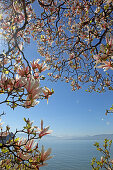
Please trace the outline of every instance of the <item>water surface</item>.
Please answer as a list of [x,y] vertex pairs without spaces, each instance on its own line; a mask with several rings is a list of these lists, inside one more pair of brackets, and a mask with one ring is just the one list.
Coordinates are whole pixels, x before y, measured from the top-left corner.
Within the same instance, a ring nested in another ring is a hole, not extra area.
[[[39,169],[44,170],[91,170],[92,168],[90,164],[92,159],[92,157],[97,157],[99,160],[101,156],[101,155],[96,149],[96,147],[92,145],[97,141],[92,140],[58,140],[60,139],[54,140],[49,140],[51,139],[47,140],[40,141],[40,145],[42,144],[44,145],[46,149],[50,147],[52,148],[52,155],[54,155],[54,157],[52,159],[47,161],[48,162],[48,166],[42,167]],[[104,142],[100,140],[98,142],[102,144]]]

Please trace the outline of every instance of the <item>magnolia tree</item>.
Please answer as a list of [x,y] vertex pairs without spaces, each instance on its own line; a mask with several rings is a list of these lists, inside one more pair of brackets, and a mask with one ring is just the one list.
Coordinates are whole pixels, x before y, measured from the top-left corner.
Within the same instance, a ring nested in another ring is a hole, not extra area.
[[82,0],[61,0],[57,1],[51,0],[46,1],[38,1],[38,2],[43,10],[41,14],[41,19],[37,18],[35,23],[30,27],[33,31],[32,32],[32,36],[37,40],[38,44],[38,52],[44,57],[46,62],[50,66],[51,70],[49,74],[50,78],[55,80],[59,79],[64,80],[71,83],[72,90],[80,89],[85,82],[89,85],[88,90],[89,92],[93,90],[95,91],[102,92],[106,89],[112,90],[112,71],[105,75],[102,70],[106,71],[109,70],[113,70],[113,36],[112,38],[113,28],[112,23],[113,7],[112,0],[93,0],[89,1],[85,0],[81,1]]
[[102,156],[101,156],[100,160],[96,160],[95,156],[92,160],[92,161],[91,165],[93,170],[99,170],[101,168],[102,169],[103,168],[109,170],[113,170],[113,159],[111,157],[110,152],[112,141],[112,140],[105,139],[104,142],[103,146],[102,148],[98,142],[97,142],[93,145],[96,146],[97,149],[100,153],[101,151]]
[[[17,45],[20,52],[22,51],[19,45],[19,42],[23,43],[29,43],[32,38],[37,41],[38,47],[38,51],[43,58],[46,64],[48,64],[50,70],[48,73],[50,79],[56,81],[59,79],[63,80],[71,84],[73,91],[82,88],[82,85],[86,83],[88,87],[86,91],[90,91],[103,92],[108,89],[113,90],[112,84],[113,56],[113,35],[112,18],[113,4],[112,0],[99,0],[92,1],[82,0],[58,0],[60,1],[48,0],[43,1],[41,0],[31,0],[29,1],[12,1],[8,3],[6,8],[12,8],[14,15],[11,14],[10,18],[10,22],[5,25],[5,29],[3,33],[7,39],[10,43],[8,44],[14,43],[10,46],[10,50]],[[18,28],[18,22],[21,26],[24,18],[24,26]],[[2,17],[1,15],[2,20],[6,19],[6,16]],[[9,27],[12,30],[9,34]],[[104,74],[103,69],[105,72]]]
[[[57,81],[59,79],[63,80],[71,84],[73,92],[74,90],[82,88],[83,84],[87,83],[88,87],[86,91],[104,92],[106,90],[113,90],[112,69],[113,71],[113,25],[112,27],[113,4],[112,0],[93,0],[89,1],[85,0],[44,0],[0,0],[0,33],[6,47],[0,54],[0,92],[4,97],[0,104],[5,103],[13,109],[18,106],[21,106],[27,108],[33,107],[39,103],[39,99],[46,99],[55,92],[46,87],[44,88],[40,87],[41,81],[46,78],[40,74],[44,71],[48,70],[49,79]],[[28,120],[25,119],[26,125],[22,131],[23,132],[28,134],[28,139],[23,141],[15,138],[16,135],[13,136],[13,139],[1,145],[1,149],[2,159],[1,164],[2,168],[13,166],[13,167],[30,168],[39,169],[40,164],[42,165],[44,160],[47,160],[50,153],[50,150],[44,153],[44,149],[42,146],[42,152],[40,153],[37,146],[33,147],[33,141],[38,133],[38,138],[40,138],[40,133],[48,134],[48,128],[43,129],[41,124],[41,130],[37,133],[37,127],[32,127],[32,123]],[[41,62],[37,59],[30,62],[23,50],[25,45],[30,43],[32,39],[37,41],[38,47],[38,51],[43,58]],[[5,132],[9,131],[8,126]],[[5,161],[6,157],[10,158]]]
[[[36,126],[32,126],[33,122],[32,122],[28,119],[27,121],[24,117],[24,120],[26,123],[22,130],[16,130],[16,132],[14,134],[10,133],[10,129],[7,125],[6,127],[6,131],[4,132],[3,133],[1,129],[1,136],[0,134],[1,139],[0,148],[0,169],[39,169],[39,167],[47,165],[45,162],[47,160],[52,158],[52,156],[50,156],[51,152],[51,148],[50,148],[46,151],[44,151],[44,147],[42,144],[42,148],[41,151],[39,151],[38,144],[37,140],[42,138],[42,136],[46,135],[51,133],[51,130],[47,130],[49,129],[49,127],[43,128],[43,121],[41,121],[41,129]],[[18,138],[17,139],[17,134],[20,133],[26,134],[26,139]],[[6,140],[5,141],[3,137],[5,132],[5,135],[9,135],[9,138]]]
[[[22,107],[27,108],[33,107],[38,104],[40,99],[48,99],[49,96],[52,95],[53,91],[46,87],[41,87],[41,81],[44,80],[44,76],[40,74],[49,68],[45,62],[40,62],[39,59],[29,62],[26,57],[23,51],[24,43],[29,43],[30,29],[30,25],[35,17],[29,2],[25,1],[14,1],[0,1],[0,36],[1,41],[3,41],[5,45],[5,49],[2,50],[0,56],[0,92],[3,96],[1,99],[0,104],[5,103],[13,109],[18,106]],[[31,121],[24,118],[26,124],[22,130],[17,130],[14,134],[10,133],[10,128],[6,125],[6,131],[2,131],[2,123],[0,124],[1,128],[0,139],[1,139],[0,144],[0,169],[39,169],[39,167],[46,165],[44,162],[52,157],[50,155],[51,151],[50,147],[45,153],[43,145],[40,152],[38,146],[38,141],[41,137],[50,133],[49,127],[43,128],[43,121],[41,121],[41,130],[37,126],[33,126]],[[16,138],[19,132],[26,134],[26,139]],[[4,136],[9,136],[9,139],[4,140]]]

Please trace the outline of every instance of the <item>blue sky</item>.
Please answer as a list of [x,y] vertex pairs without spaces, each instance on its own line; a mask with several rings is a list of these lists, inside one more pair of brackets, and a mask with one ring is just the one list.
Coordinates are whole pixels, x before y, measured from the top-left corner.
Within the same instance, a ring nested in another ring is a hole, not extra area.
[[14,132],[15,127],[16,128],[21,129],[21,128],[24,124],[23,117],[29,118],[34,121],[35,126],[36,125],[40,125],[40,120],[42,119],[44,120],[44,124],[45,126],[50,125],[50,129],[54,130],[53,131],[52,135],[63,136],[78,136],[91,135],[107,133],[113,133],[112,127],[113,121],[113,115],[109,114],[108,116],[105,116],[105,112],[106,108],[109,108],[112,104],[111,100],[112,96],[112,95],[109,91],[105,93],[100,94],[98,93],[88,93],[83,90],[80,90],[76,92],[72,92],[70,87],[69,84],[68,84],[61,82],[56,83],[46,82],[48,83],[48,87],[51,87],[50,86],[54,88],[55,92],[49,99],[48,105],[46,100],[41,101],[39,105],[35,106],[34,108],[26,109],[20,107],[15,109],[14,111],[4,104],[5,105],[1,105],[0,110],[2,113],[3,109],[6,113],[6,115],[2,117],[2,121],[6,122],[5,123],[4,125],[8,124]]
[[[105,116],[105,112],[107,108],[108,110],[112,104],[112,92],[108,91],[104,93],[98,93],[94,92],[90,93],[86,92],[84,87],[80,90],[75,92],[71,91],[71,89],[70,85],[65,83],[65,82],[58,81],[57,83],[49,81],[45,81],[45,85],[50,88],[53,88],[55,92],[49,99],[48,105],[46,100],[44,100],[40,101],[39,105],[35,106],[34,108],[26,109],[19,107],[17,107],[14,111],[9,107],[4,104],[0,106],[0,114],[4,111],[6,115],[2,117],[2,121],[5,122],[3,126],[5,127],[8,124],[11,128],[14,133],[15,128],[20,129],[24,126],[24,122],[23,118],[26,117],[26,118],[30,118],[30,120],[34,120],[34,124],[40,126],[40,120],[43,120],[45,126],[50,125],[50,129],[54,130],[53,131],[52,135],[61,136],[82,136],[89,135],[102,134],[109,133],[107,134],[113,133],[113,116],[112,114],[108,114],[108,116]],[[36,45],[33,41],[30,46],[26,47],[24,51],[27,59],[28,57],[29,61],[31,61],[35,58],[36,59],[40,57],[37,51]],[[0,98],[1,100],[2,96],[2,94]],[[0,45],[1,47],[1,42]]]

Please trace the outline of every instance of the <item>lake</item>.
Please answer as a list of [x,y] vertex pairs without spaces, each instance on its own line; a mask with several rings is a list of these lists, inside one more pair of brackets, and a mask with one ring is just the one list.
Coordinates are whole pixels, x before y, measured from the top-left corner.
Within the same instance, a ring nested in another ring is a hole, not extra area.
[[[103,145],[103,141],[105,140],[79,140],[63,139],[56,137],[52,137],[48,135],[49,136],[44,136],[39,142],[39,149],[41,152],[41,147],[43,144],[45,148],[45,152],[48,148],[52,148],[52,153],[50,154],[54,157],[53,158],[45,162],[48,163],[48,166],[41,167],[40,170],[92,170],[91,163],[92,158],[95,157],[96,157],[99,161],[102,155],[99,151],[97,151],[95,146],[93,145],[95,142],[99,142],[101,147]],[[113,145],[111,148],[111,158],[113,158]],[[17,137],[26,137],[21,135],[20,135]],[[108,139],[112,139],[111,137],[107,137]]]
[[[95,140],[59,140],[61,139],[53,140],[54,139],[50,140],[51,139],[47,140],[48,139],[44,140],[45,139],[41,140],[39,144],[41,145],[42,143],[45,147],[45,149],[46,149],[50,147],[52,148],[52,155],[55,156],[51,159],[47,161],[48,165],[49,166],[41,167],[40,170],[91,170],[92,168],[90,164],[92,159],[92,157],[98,157],[96,158],[100,159],[101,155],[96,149],[96,147],[92,145],[97,141]],[[103,140],[100,140],[96,142],[103,144]],[[113,157],[113,154],[112,155]]]

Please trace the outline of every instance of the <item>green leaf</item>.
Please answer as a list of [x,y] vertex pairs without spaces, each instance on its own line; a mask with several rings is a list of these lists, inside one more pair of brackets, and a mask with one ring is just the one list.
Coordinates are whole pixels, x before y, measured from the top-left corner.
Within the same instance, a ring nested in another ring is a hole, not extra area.
[[26,122],[26,118],[24,118],[25,123]]

